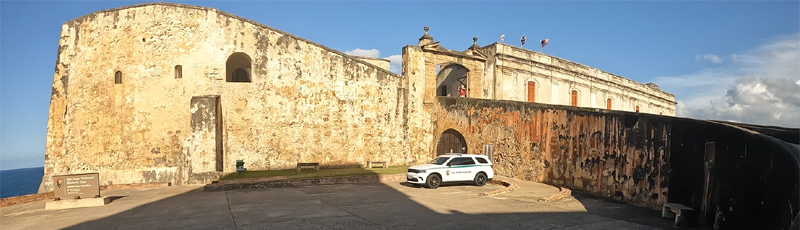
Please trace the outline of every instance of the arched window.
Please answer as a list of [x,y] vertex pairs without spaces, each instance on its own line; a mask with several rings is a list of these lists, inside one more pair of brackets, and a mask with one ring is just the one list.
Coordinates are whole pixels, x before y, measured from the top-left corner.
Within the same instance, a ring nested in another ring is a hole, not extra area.
[[571,105],[577,107],[578,105],[578,91],[576,90],[572,90],[571,93]]
[[182,66],[180,65],[176,65],[174,68],[175,79],[179,79],[182,78]]
[[252,82],[251,59],[248,55],[244,53],[239,52],[231,54],[227,60],[226,65],[226,82]]
[[121,84],[122,82],[122,75],[121,71],[116,71],[115,74],[115,84]]
[[436,96],[447,96],[458,97],[462,96],[462,91],[465,98],[468,94],[469,85],[467,79],[468,69],[458,64],[443,64],[437,66],[437,85]]
[[534,81],[528,81],[527,84],[527,94],[528,102],[535,102],[536,84]]
[[613,99],[609,98],[607,100],[607,109],[610,110],[612,109],[612,100]]
[[641,106],[637,105],[635,107],[635,112],[639,113],[638,112],[640,111],[640,107]]

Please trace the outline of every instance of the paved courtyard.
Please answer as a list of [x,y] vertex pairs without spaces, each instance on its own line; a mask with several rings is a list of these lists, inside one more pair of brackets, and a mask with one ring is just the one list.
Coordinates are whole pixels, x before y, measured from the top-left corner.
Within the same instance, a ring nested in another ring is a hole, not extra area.
[[3,230],[20,229],[269,229],[526,229],[674,229],[668,220],[660,219],[659,211],[577,194],[572,197],[552,202],[542,202],[535,199],[559,192],[557,188],[535,182],[515,181],[520,185],[517,190],[491,197],[479,196],[480,193],[501,189],[499,185],[491,184],[481,187],[467,185],[453,186],[444,186],[434,190],[414,187],[404,183],[347,184],[213,192],[203,192],[201,186],[184,186],[138,189],[125,189],[104,191],[101,195],[110,196],[115,200],[106,206],[63,210],[44,210],[45,201],[0,208],[0,224]]

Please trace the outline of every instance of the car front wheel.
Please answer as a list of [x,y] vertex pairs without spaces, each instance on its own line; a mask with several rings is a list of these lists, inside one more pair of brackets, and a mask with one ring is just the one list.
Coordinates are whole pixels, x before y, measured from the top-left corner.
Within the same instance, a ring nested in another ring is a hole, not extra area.
[[432,174],[428,176],[426,182],[426,186],[431,189],[435,189],[438,188],[441,183],[441,177],[437,174]]
[[487,176],[483,173],[479,173],[475,176],[474,181],[473,181],[476,186],[483,186],[485,185],[487,180]]

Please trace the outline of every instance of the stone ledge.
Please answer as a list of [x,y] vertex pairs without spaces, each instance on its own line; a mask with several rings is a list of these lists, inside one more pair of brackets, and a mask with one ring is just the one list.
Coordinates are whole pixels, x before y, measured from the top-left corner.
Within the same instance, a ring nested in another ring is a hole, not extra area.
[[88,207],[104,206],[110,202],[110,197],[99,197],[97,198],[93,198],[71,199],[64,199],[56,201],[48,201],[45,206],[45,210],[56,210],[73,208]]
[[481,193],[480,196],[492,196],[515,190],[518,186],[516,183],[513,183],[509,181],[504,181],[500,179],[496,178],[493,178],[490,182],[504,186],[506,188],[504,188],[489,192]]
[[558,200],[571,196],[571,190],[563,187],[559,187],[559,192],[555,194],[550,195],[545,197],[539,198],[538,201],[550,202]]
[[204,191],[223,191],[245,189],[258,189],[275,188],[300,186],[319,185],[342,184],[371,183],[404,182],[407,180],[406,174],[389,174],[385,175],[374,175],[362,176],[340,177],[317,178],[303,179],[283,179],[279,180],[259,179],[250,179],[227,181],[223,183],[215,183],[204,186]]

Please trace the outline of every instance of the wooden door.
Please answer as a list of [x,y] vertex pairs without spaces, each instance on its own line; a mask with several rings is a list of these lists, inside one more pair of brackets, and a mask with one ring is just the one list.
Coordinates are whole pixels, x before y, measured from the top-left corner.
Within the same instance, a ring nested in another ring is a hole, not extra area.
[[577,106],[578,102],[577,104],[578,96],[578,92],[574,90],[572,91],[571,104],[573,106]]
[[528,102],[535,102],[535,82],[531,81],[528,81],[527,87],[528,97]]
[[612,101],[611,99],[607,99],[607,109],[610,110],[612,109]]

